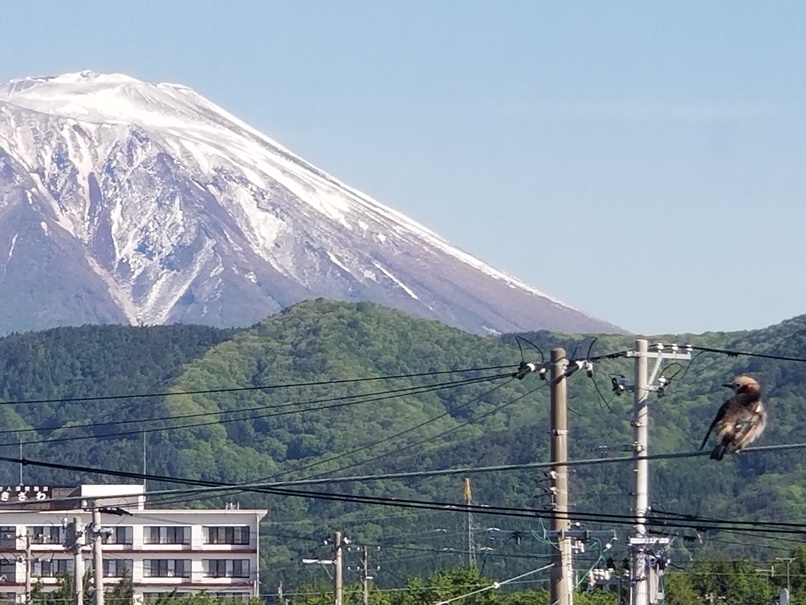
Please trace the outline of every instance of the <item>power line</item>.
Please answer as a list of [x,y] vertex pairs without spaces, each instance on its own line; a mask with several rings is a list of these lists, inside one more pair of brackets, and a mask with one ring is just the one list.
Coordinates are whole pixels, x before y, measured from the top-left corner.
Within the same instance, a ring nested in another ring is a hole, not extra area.
[[[406,451],[423,444],[438,439],[478,421],[497,413],[504,408],[513,404],[536,391],[542,387],[539,386],[502,404],[482,414],[441,432],[435,435],[429,436],[417,441],[395,449],[396,450],[376,455],[371,458],[340,467],[340,468],[329,473],[340,472],[358,466],[362,466],[381,459],[394,453],[396,455],[403,451]],[[434,420],[430,420],[401,433],[396,434],[394,438],[417,429]],[[328,473],[321,473],[312,478],[317,478],[330,475]],[[496,389],[507,385],[511,380],[497,386]],[[358,450],[354,450],[349,453],[355,453],[367,448],[359,448]],[[451,413],[447,412],[435,419],[438,419]],[[475,401],[471,401],[463,407],[467,406]],[[433,448],[428,452],[432,452],[437,448]],[[387,440],[375,443],[377,445]]]
[[329,386],[343,384],[434,376],[467,372],[501,370],[512,368],[513,364],[451,370],[434,371],[386,376],[328,380],[296,383],[281,383],[273,385],[260,385],[245,387],[228,387],[224,388],[137,394],[92,396],[61,398],[35,399],[12,401],[0,401],[0,405],[13,405],[87,402],[98,401],[190,395],[240,392],[321,386]]
[[743,356],[760,358],[783,361],[806,363],[806,358],[777,355],[764,353],[743,351],[708,347],[694,346],[690,346],[691,349],[700,351],[726,355],[730,357],[738,357]]
[[[446,412],[382,439],[342,453],[327,459],[317,461],[267,477],[262,478],[252,482],[248,485],[266,481],[275,481],[280,477],[290,473],[296,473],[357,453],[393,440],[452,414],[446,410]],[[491,388],[459,406],[453,410],[458,411],[466,408],[513,381],[515,377],[511,377],[508,381]],[[400,447],[393,452],[386,452],[368,460],[363,460],[359,462],[344,466],[331,472],[339,472],[358,465],[367,463],[401,451]],[[436,436],[432,436],[410,445],[412,447],[439,437],[451,431],[467,425],[473,421],[469,420]],[[208,497],[215,497],[215,492],[220,490],[212,489]],[[495,408],[494,412],[513,402],[509,402]],[[488,413],[474,420],[485,417],[492,412]],[[169,503],[174,501],[169,499]],[[180,498],[180,502],[185,500]]]
[[[218,410],[172,416],[101,422],[94,422],[64,426],[60,425],[43,426],[19,429],[8,429],[0,430],[0,434],[16,434],[28,432],[37,432],[107,426],[114,426],[147,422],[152,422],[227,414],[232,414],[271,409],[279,409],[336,400],[340,398],[329,397],[299,402],[272,405],[256,406],[247,408],[228,410]],[[434,384],[461,385],[466,380],[471,381],[487,377],[478,377],[452,382]],[[344,398],[368,396],[397,391],[379,391],[379,392],[347,396]],[[435,385],[417,385],[402,389],[416,389]],[[205,391],[175,393],[178,394],[201,394]],[[475,369],[469,369],[464,372],[483,371]],[[507,373],[498,375],[502,377],[511,376]]]
[[[0,461],[27,464],[44,467],[123,477],[154,480],[192,485],[215,486],[219,489],[229,489],[278,495],[420,509],[465,512],[469,506],[461,503],[428,501],[295,490],[280,487],[231,485],[214,482],[118,471],[4,457],[0,457]],[[805,533],[801,523],[712,519],[690,515],[684,517],[653,514],[646,522],[656,526],[752,533],[760,532],[801,535]],[[470,505],[474,513],[512,517],[531,517],[552,514],[550,509],[533,509],[483,505]],[[577,511],[567,514],[569,518],[594,522],[598,521],[631,525],[635,518],[631,515],[624,515]],[[783,444],[779,446],[766,446],[751,449],[755,451],[796,447],[806,447],[806,444]],[[730,527],[736,525],[748,525],[748,527]],[[193,494],[194,490],[187,490],[187,494]],[[149,494],[158,496],[160,491]],[[15,509],[20,504],[14,503]]]
[[[258,481],[274,480],[290,473],[296,473],[355,454],[388,442],[415,431],[427,425],[452,415],[451,411],[445,412],[413,426],[381,439],[326,459],[318,461],[293,469],[260,479]],[[474,420],[470,420],[444,432],[427,438],[391,452],[380,454],[372,458],[341,467],[329,472],[338,472],[374,461],[401,451],[440,437],[450,432],[487,416],[483,415]],[[510,379],[484,392],[455,408],[454,412],[462,410],[488,396],[494,392],[512,382],[514,378],[510,377]]]
[[[319,403],[327,401],[342,402],[324,406],[248,416],[241,418],[215,419],[210,421],[163,427],[152,427],[99,435],[88,435],[24,441],[0,444],[0,446],[46,444],[94,439],[108,439],[157,432],[216,425],[288,415],[300,413],[326,410],[380,401],[405,395],[418,395],[440,390],[511,377],[510,373],[471,378],[456,381],[381,391],[365,394],[347,395],[339,397],[332,397],[290,404],[282,404],[275,406],[264,406],[251,409],[275,409]],[[93,428],[103,424],[86,424],[68,428]],[[215,415],[223,412],[210,412],[197,415]],[[233,410],[226,413],[239,413],[250,410]],[[195,416],[191,414],[175,418],[183,418]]]
[[[349,476],[333,476],[313,477],[305,479],[264,483],[261,481],[241,485],[247,487],[278,487],[332,484],[430,477],[465,474],[478,474],[482,473],[549,468],[555,464],[551,462],[533,462],[481,467],[466,467],[450,469],[439,469],[419,471],[406,471],[395,473]],[[621,463],[631,463],[636,459],[632,455],[622,457],[581,459],[565,461],[564,465],[571,467]],[[660,460],[701,457],[710,455],[707,451],[694,450],[689,452],[655,454],[644,457],[649,460]],[[798,449],[806,449],[806,443],[794,443],[746,448],[743,452],[759,452]]]

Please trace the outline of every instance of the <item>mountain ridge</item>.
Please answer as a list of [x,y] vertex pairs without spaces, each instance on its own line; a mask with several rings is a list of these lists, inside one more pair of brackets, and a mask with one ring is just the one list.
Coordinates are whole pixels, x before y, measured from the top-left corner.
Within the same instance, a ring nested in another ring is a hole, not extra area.
[[[139,473],[146,429],[150,474],[230,483],[311,478],[326,473],[344,476],[525,464],[549,460],[549,388],[534,374],[517,381],[505,373],[516,370],[522,354],[511,335],[481,337],[371,303],[339,303],[317,300],[297,304],[248,329],[222,331],[198,326],[159,326],[155,327],[85,326],[0,338],[0,397],[17,405],[0,405],[0,415],[9,429],[36,429],[22,438],[26,458]],[[671,379],[664,397],[650,395],[650,455],[695,451],[726,392],[720,385],[739,372],[760,377],[771,420],[758,445],[803,443],[806,429],[799,420],[805,407],[806,363],[702,353],[685,369],[669,363],[661,374]],[[794,449],[747,453],[717,462],[692,463],[687,459],[652,460],[650,487],[654,510],[672,514],[746,520],[806,519],[806,499],[796,486],[806,481],[806,453]],[[460,527],[462,511],[442,511],[423,518],[377,521],[385,509],[260,493],[242,493],[239,501],[272,509],[262,552],[272,566],[293,555],[298,559],[327,522],[340,524],[354,537],[375,543],[379,536],[403,536],[430,528]],[[601,390],[581,371],[568,378],[569,459],[585,461],[605,452],[621,458],[631,439],[632,397],[612,395],[606,376],[632,373],[633,359],[602,359],[595,368]],[[575,512],[600,514],[600,523],[583,520],[585,529],[620,530],[614,556],[625,556],[628,529],[603,515],[630,515],[634,474],[630,463],[578,465],[569,481]],[[806,315],[764,329],[680,337],[664,341],[759,353],[771,351],[806,358]],[[473,474],[473,494],[476,503],[548,511],[551,499],[534,468]],[[461,475],[338,483],[321,491],[462,503]],[[702,542],[675,541],[674,561],[730,552],[733,557],[760,551],[775,536],[754,536],[753,544],[727,549],[712,532],[702,531]],[[523,335],[545,352],[556,346],[587,353],[590,338],[541,332]],[[46,484],[115,479],[30,466],[25,468],[28,480]],[[630,349],[630,336],[610,335],[598,339],[593,355]],[[300,541],[289,543],[277,529],[293,523],[300,530]],[[2,444],[10,457],[18,455],[19,435],[8,434]],[[516,520],[483,516],[485,526],[514,528]],[[449,383],[500,372],[505,376],[481,383]],[[9,482],[17,476],[18,466],[7,462],[2,468]],[[526,360],[540,359],[538,350],[523,346]],[[50,401],[31,405],[30,399]]]

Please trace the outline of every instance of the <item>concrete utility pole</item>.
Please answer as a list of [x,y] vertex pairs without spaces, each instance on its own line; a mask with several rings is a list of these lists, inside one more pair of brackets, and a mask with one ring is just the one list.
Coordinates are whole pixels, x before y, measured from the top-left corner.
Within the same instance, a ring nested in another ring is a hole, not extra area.
[[[635,358],[634,369],[635,374],[633,388],[634,398],[633,419],[635,490],[633,534],[630,539],[631,560],[630,571],[631,595],[631,605],[646,605],[663,601],[663,594],[658,591],[658,569],[648,566],[646,556],[647,546],[667,548],[670,540],[664,537],[649,537],[646,530],[646,518],[649,511],[649,502],[648,425],[649,421],[648,406],[649,391],[654,391],[661,395],[669,381],[659,376],[663,361],[668,359],[679,360],[691,360],[691,348],[687,346],[682,353],[677,345],[672,345],[667,352],[663,344],[653,345],[653,350],[649,351],[648,341],[644,339],[636,339],[634,351],[629,354]],[[656,359],[651,376],[648,372],[648,358]],[[658,378],[659,386],[653,385]]]
[[362,557],[363,571],[362,575],[363,591],[363,605],[368,605],[369,601],[369,580],[373,578],[369,575],[368,552],[368,546],[362,546]]
[[32,584],[32,563],[31,540],[31,535],[30,530],[27,530],[24,537],[25,541],[25,603],[27,604],[31,602]]
[[93,505],[92,514],[93,557],[94,577],[94,597],[95,605],[104,605],[104,580],[103,557],[103,538],[101,529],[101,513],[99,507]]
[[68,523],[66,530],[67,546],[71,551],[74,556],[73,599],[73,605],[83,605],[84,595],[83,585],[84,571],[84,564],[81,550],[84,543],[84,529],[81,523],[80,517],[74,517],[72,522]]
[[795,558],[783,557],[776,557],[776,561],[784,562],[786,565],[787,594],[791,594],[790,575],[790,566],[795,560]]
[[[635,462],[635,493],[633,538],[641,539],[646,537],[646,517],[648,505],[648,462],[646,458],[648,447],[648,411],[647,407],[648,395],[647,383],[648,377],[648,367],[647,358],[648,344],[646,339],[635,340],[634,387],[633,431]],[[648,605],[648,585],[644,562],[644,548],[634,547],[632,551],[632,557],[630,569],[632,592],[632,605]]]
[[553,497],[552,533],[557,536],[558,544],[551,573],[551,603],[558,605],[573,605],[571,539],[566,534],[570,527],[570,521],[568,517],[568,484],[567,455],[568,434],[567,423],[567,396],[565,370],[567,366],[566,351],[562,348],[554,348],[551,352],[551,459],[554,464],[550,473],[551,483],[551,490]]
[[343,566],[342,543],[342,533],[339,531],[334,531],[334,538],[334,605],[343,605]]
[[302,564],[319,564],[325,566],[332,565],[334,570],[333,576],[334,590],[334,605],[343,605],[343,547],[350,541],[344,538],[341,531],[335,531],[333,535],[333,549],[332,558],[324,560],[303,558]]

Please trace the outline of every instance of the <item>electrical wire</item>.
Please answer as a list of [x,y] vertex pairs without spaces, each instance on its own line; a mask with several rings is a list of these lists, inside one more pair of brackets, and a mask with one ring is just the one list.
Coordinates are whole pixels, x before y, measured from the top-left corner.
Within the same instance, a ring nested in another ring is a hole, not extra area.
[[173,396],[241,392],[322,386],[400,379],[436,376],[450,374],[484,371],[501,370],[512,368],[512,364],[505,365],[414,373],[373,377],[366,377],[350,379],[332,379],[319,381],[292,383],[282,383],[271,385],[260,385],[245,387],[234,387],[181,391],[170,391],[158,393],[147,393],[120,395],[90,396],[79,397],[35,399],[12,401],[5,400],[0,401],[0,405],[12,405],[85,402]]
[[[180,419],[218,415],[242,413],[271,409],[278,409],[335,400],[331,397],[299,402],[259,406],[247,408],[227,410],[218,410],[170,416],[103,422],[90,422],[82,424],[72,424],[67,426],[57,425],[15,429],[6,429],[0,430],[0,435],[7,434],[16,434],[28,432],[40,432],[60,430],[70,430],[84,428],[94,428],[106,426],[113,426]],[[347,397],[359,397],[385,393],[393,391],[380,391],[373,393],[352,395]],[[475,380],[481,376],[471,379],[435,384],[460,385],[466,380]],[[434,385],[420,385],[405,388],[421,388]],[[184,394],[201,394],[203,391],[181,393]],[[503,377],[512,375],[509,373],[499,375]],[[470,369],[465,372],[475,372],[475,369]]]
[[[283,476],[305,470],[352,455],[383,444],[413,432],[441,419],[452,415],[451,411],[445,412],[413,426],[381,439],[326,459],[314,462],[267,477],[257,480],[259,481],[276,480]],[[510,376],[510,379],[485,391],[454,409],[453,413],[463,410],[514,381],[514,377]],[[350,468],[378,460],[394,453],[399,453],[401,448],[394,451],[378,455],[373,458],[338,468],[330,472],[341,472]],[[431,437],[410,445],[402,449],[407,449],[439,437],[450,431]],[[452,429],[452,431],[466,425],[469,421]]]
[[[530,517],[557,514],[547,509],[532,509],[483,505],[469,505],[450,502],[439,502],[341,494],[325,492],[302,491],[276,487],[248,488],[241,486],[229,486],[242,491],[255,491],[268,494],[350,502],[366,504],[377,504],[400,507],[434,510],[444,510],[465,513],[469,511],[479,514],[496,515],[507,517]],[[666,513],[665,515],[653,515],[647,519],[647,524],[655,526],[687,528],[695,527],[701,530],[712,530],[754,533],[760,532],[799,535],[805,534],[802,523],[794,523],[759,521],[745,521],[733,519],[718,519]],[[635,521],[634,516],[579,511],[563,515],[563,518],[633,525]],[[82,470],[86,472],[118,476],[144,476],[138,473],[125,473],[94,468],[74,467],[67,465],[34,461],[21,461],[28,464],[68,470]],[[196,485],[208,485],[214,482],[155,476],[149,475],[149,479]],[[806,444],[787,444],[779,446],[768,446],[752,449],[759,450],[782,449],[793,445],[806,446]],[[21,462],[17,459],[0,457],[0,461]],[[21,504],[13,503],[13,508],[18,508]]]
[[[343,471],[353,467],[367,464],[383,458],[434,440],[495,413],[540,389],[542,384],[534,389],[498,406],[482,415],[446,430],[438,434],[376,456],[372,458],[363,460],[344,466],[329,473],[321,473],[308,479],[308,481],[323,480],[323,482],[331,482],[324,478],[334,479],[331,473]],[[266,479],[275,480],[269,485],[286,485],[293,482],[282,482],[276,481],[279,477],[302,470],[359,452],[391,440],[418,429],[430,423],[449,415],[449,411],[423,422],[415,426],[373,443],[340,454],[323,461],[318,461],[302,467],[280,473],[270,477],[258,480],[260,482]],[[493,388],[462,405],[460,408],[464,408],[511,382],[515,378],[509,380]],[[213,492],[220,491],[213,488]]]
[[552,563],[537,569],[535,569],[506,580],[494,582],[488,586],[470,592],[465,594],[454,597],[439,602],[434,605],[446,605],[449,603],[477,594],[493,589],[498,589],[499,587],[528,576],[548,569],[555,565]]
[[[337,476],[315,477],[297,480],[280,481],[265,483],[259,482],[240,484],[245,487],[260,487],[301,486],[323,484],[332,484],[373,481],[429,477],[462,474],[476,474],[494,472],[533,469],[544,469],[556,466],[555,462],[533,462],[481,467],[465,467],[449,469],[440,469],[420,471],[407,471],[392,473],[341,477]],[[635,462],[638,458],[631,456],[621,456],[623,457],[582,459],[566,461],[563,465],[568,467],[587,466],[605,464]],[[639,458],[649,460],[660,460],[701,457],[708,456],[710,452],[696,450],[688,452],[651,454]],[[806,449],[806,443],[786,444],[746,448],[743,452],[754,452],[774,451],[784,449]]]
[[[377,455],[371,458],[348,465],[343,466],[326,474],[322,473],[315,475],[310,479],[320,478],[326,476],[332,476],[332,473],[339,472],[358,466],[363,466],[370,463],[375,462],[392,454],[398,455],[401,452],[406,451],[428,442],[432,442],[469,425],[477,422],[492,415],[532,394],[536,391],[540,389],[542,385],[537,387],[502,404],[497,406],[481,415],[477,416],[434,435],[426,437],[418,441],[399,447],[392,451]],[[511,379],[499,385],[491,391],[501,388],[510,383],[514,379]],[[412,431],[425,425],[425,422],[420,425],[411,429]],[[396,434],[395,438],[401,436],[403,432]],[[427,451],[432,454],[435,447]],[[450,415],[450,411],[441,416]],[[476,398],[472,403],[480,399]],[[483,396],[488,396],[488,392]],[[357,452],[354,449],[352,453]]]
[[706,352],[726,355],[730,357],[738,357],[742,356],[760,358],[774,360],[806,363],[806,358],[777,355],[764,353],[743,351],[708,347],[696,346],[691,345],[691,349]]
[[[272,413],[253,415],[240,418],[230,418],[163,427],[154,427],[97,435],[85,435],[3,443],[0,447],[6,446],[46,444],[94,439],[111,439],[148,433],[226,424],[237,422],[283,416],[305,412],[321,411],[380,401],[407,395],[418,395],[440,390],[511,377],[509,373],[490,376],[470,378],[456,381],[395,389],[364,394],[348,395],[337,397],[331,397],[290,404],[282,404],[275,406],[265,406],[261,409],[274,409],[313,404],[327,401],[340,402],[313,408],[296,409]],[[93,428],[100,425],[80,425],[76,428]],[[240,413],[248,410],[234,410],[226,413]],[[220,414],[222,412],[209,412],[200,415]],[[186,418],[194,415],[186,415],[175,418]]]

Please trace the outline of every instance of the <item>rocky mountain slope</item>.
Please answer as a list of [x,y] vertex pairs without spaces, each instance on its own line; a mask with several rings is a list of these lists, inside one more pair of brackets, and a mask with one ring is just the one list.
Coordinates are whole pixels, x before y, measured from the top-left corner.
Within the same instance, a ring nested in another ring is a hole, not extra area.
[[433,232],[316,168],[187,87],[171,84],[148,84],[122,74],[80,73],[14,80],[0,87],[0,308],[0,333],[86,323],[125,323],[145,325],[185,322],[221,326],[246,326],[301,300],[319,297],[350,301],[369,300],[477,333],[543,329],[574,332],[617,332],[619,328],[581,312],[455,248]]

